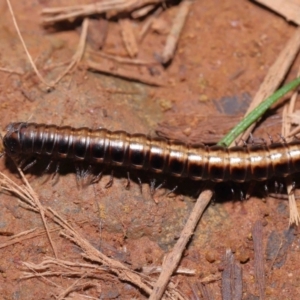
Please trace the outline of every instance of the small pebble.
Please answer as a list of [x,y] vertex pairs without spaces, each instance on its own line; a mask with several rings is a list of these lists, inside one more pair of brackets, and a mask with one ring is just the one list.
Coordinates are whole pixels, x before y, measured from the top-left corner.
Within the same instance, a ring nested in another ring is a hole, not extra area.
[[236,259],[241,263],[246,263],[250,259],[248,251],[246,249],[242,249],[236,253]]
[[214,254],[210,252],[206,252],[205,257],[205,258],[208,262],[212,263],[216,261],[216,258]]

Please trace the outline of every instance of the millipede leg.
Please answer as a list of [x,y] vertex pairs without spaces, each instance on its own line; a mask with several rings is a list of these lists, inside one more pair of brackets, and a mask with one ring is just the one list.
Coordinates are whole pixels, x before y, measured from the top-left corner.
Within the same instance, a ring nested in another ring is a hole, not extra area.
[[296,182],[294,181],[292,181],[292,187],[290,193],[289,191],[289,195],[291,195],[295,193],[296,187]]
[[54,178],[59,172],[60,167],[60,163],[57,163],[56,166],[54,173],[52,177],[53,180]]
[[25,166],[23,169],[24,172],[33,166],[37,163],[37,159],[34,160]]
[[90,184],[97,184],[99,182],[102,177],[103,172],[101,171],[100,173],[95,176],[92,177],[89,183]]
[[113,172],[112,170],[109,181],[108,182],[105,186],[105,188],[110,188],[112,186],[113,182]]
[[23,169],[23,166],[26,162],[28,158],[29,157],[25,157],[25,158],[21,160],[18,164],[18,167],[21,169]]
[[139,185],[141,195],[142,193],[142,182],[140,178],[138,176],[137,178]]
[[211,204],[214,206],[216,203],[216,193],[214,190],[211,198]]
[[155,192],[156,191],[158,190],[166,184],[166,181],[165,180],[155,188]]
[[283,144],[287,144],[287,140],[285,138],[282,134],[278,134],[280,138],[281,139]]
[[156,179],[152,179],[150,182],[150,194],[153,195],[154,195],[155,189]]
[[265,182],[264,187],[265,198],[266,197],[269,195],[269,190],[267,185]]
[[48,172],[50,169],[53,163],[53,162],[51,159],[50,161],[43,172],[42,171],[42,175]]
[[272,144],[274,143],[273,137],[269,134],[267,134],[271,145]]
[[130,189],[130,185],[131,181],[130,178],[130,174],[131,173],[127,172],[127,180],[125,185],[125,189],[129,190]]
[[232,197],[233,200],[235,196],[235,191],[233,187],[231,187],[230,190]]
[[279,193],[282,194],[283,193],[284,185],[283,183],[280,183],[279,188]]
[[277,181],[275,180],[274,184],[274,188],[275,194],[278,194],[278,190],[279,186]]
[[253,144],[254,145],[267,145],[266,140],[263,138],[256,138],[252,135],[254,134],[250,134],[249,143]]
[[249,136],[249,142],[250,144],[254,144],[254,138],[252,133],[250,133]]
[[252,181],[252,183],[251,181],[248,187],[247,187],[245,199],[249,199],[253,194],[255,191],[255,189],[256,183]]
[[75,166],[76,178],[77,185],[79,188],[81,180],[82,176],[82,171],[80,167],[80,165],[76,164]]
[[245,200],[244,192],[241,190],[240,191],[240,200],[243,201]]
[[168,192],[167,195],[168,196],[176,191],[178,187],[178,185],[176,185],[173,189]]
[[86,171],[82,170],[82,177],[84,178],[92,174],[93,167],[91,166],[93,165],[89,165],[87,169],[85,170]]
[[77,183],[79,184],[81,177],[81,169],[79,165],[77,164],[75,165],[76,179]]
[[241,140],[243,143],[243,147],[247,147],[247,143],[246,140],[245,140],[241,138]]
[[[43,176],[44,175],[49,171],[53,163],[53,161],[50,161],[46,167],[43,171],[41,175]],[[49,175],[44,177],[46,178],[44,179],[42,184],[46,183],[52,176],[49,174]]]
[[60,163],[58,162],[55,169],[54,173],[52,177],[53,185],[55,185],[58,181],[58,176],[59,178],[58,174],[59,176]]

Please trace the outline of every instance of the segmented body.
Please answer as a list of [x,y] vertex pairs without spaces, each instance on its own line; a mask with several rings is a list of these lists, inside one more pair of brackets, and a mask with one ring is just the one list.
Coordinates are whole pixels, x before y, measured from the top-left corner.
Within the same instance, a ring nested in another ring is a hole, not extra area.
[[231,181],[240,182],[253,180],[260,181],[276,176],[282,177],[300,171],[300,141],[295,141],[290,143],[254,144],[229,148],[218,146],[190,145],[175,141],[170,141],[160,138],[152,138],[142,134],[129,134],[123,131],[111,131],[104,129],[75,128],[68,126],[61,126],[31,123],[12,123],[7,127],[7,132],[3,139],[5,151],[8,155],[47,157],[54,161],[68,160],[76,163],[82,161],[92,165],[101,164],[120,166],[131,169],[139,169],[156,173],[163,173],[178,177],[187,177],[193,180]]

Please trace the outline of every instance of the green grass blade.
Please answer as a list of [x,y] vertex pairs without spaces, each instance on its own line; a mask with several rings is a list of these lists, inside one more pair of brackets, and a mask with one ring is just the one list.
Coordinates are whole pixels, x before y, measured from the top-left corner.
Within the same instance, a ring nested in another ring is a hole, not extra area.
[[217,144],[219,145],[228,147],[233,141],[251,125],[263,115],[271,106],[283,96],[290,91],[297,87],[300,83],[300,77],[287,84],[278,90],[272,95],[265,100],[253,110],[239,123]]

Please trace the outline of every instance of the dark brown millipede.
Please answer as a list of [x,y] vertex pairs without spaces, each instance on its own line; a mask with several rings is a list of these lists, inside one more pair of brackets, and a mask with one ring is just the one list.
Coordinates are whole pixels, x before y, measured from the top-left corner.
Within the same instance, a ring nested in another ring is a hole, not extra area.
[[7,128],[7,132],[3,139],[5,151],[9,156],[25,156],[48,157],[53,161],[69,159],[74,162],[85,162],[91,165],[104,164],[167,174],[178,177],[187,177],[193,180],[211,180],[216,182],[227,181],[243,182],[252,180],[261,181],[276,176],[284,177],[300,171],[300,141],[294,141],[290,143],[252,144],[228,148],[220,146],[190,145],[175,141],[171,141],[160,138],[152,138],[142,134],[130,134],[123,131],[110,131],[106,129],[72,128],[74,127],[31,123],[19,123],[10,123]]

